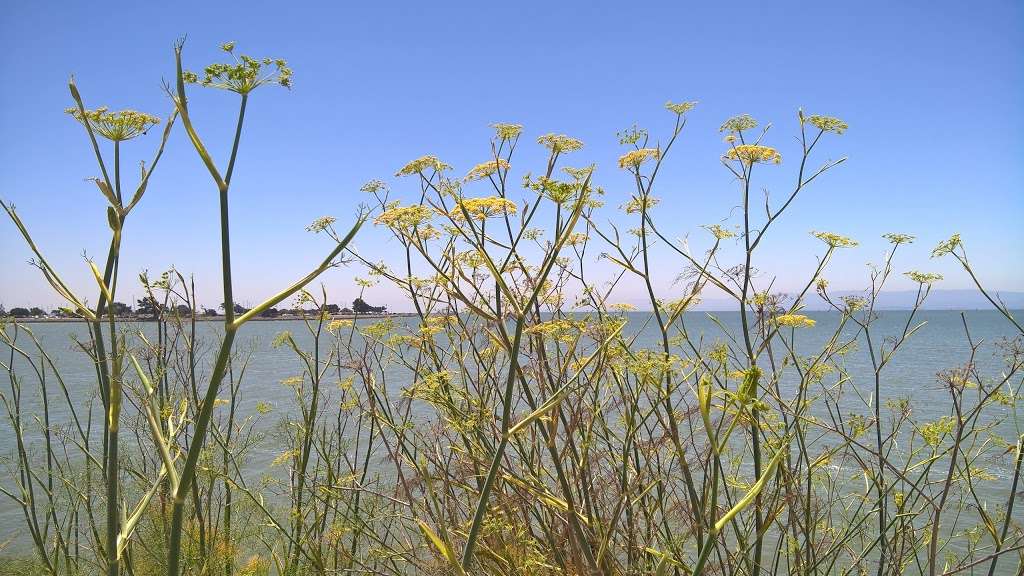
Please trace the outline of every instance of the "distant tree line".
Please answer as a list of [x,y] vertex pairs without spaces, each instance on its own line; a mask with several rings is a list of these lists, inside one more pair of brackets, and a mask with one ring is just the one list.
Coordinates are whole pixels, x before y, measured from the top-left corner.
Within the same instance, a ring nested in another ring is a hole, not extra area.
[[[155,320],[168,316],[188,317],[192,315],[192,308],[186,304],[164,305],[149,296],[137,300],[134,307],[122,302],[113,302],[111,309],[116,317],[146,320]],[[72,311],[64,308],[54,309],[48,312],[38,307],[14,307],[8,311],[0,304],[0,317],[9,317],[18,319],[29,318],[72,318],[77,316]],[[327,304],[324,308],[325,312],[332,315],[349,315],[382,314],[387,312],[387,306],[372,306],[361,298],[356,298],[350,307],[341,308],[338,304]],[[316,310],[307,310],[300,308],[271,308],[261,313],[261,317],[297,316],[316,313]],[[221,316],[226,305],[222,302],[217,309],[202,307],[197,311],[197,315],[207,317]],[[232,307],[235,315],[244,314],[251,309],[236,303]]]

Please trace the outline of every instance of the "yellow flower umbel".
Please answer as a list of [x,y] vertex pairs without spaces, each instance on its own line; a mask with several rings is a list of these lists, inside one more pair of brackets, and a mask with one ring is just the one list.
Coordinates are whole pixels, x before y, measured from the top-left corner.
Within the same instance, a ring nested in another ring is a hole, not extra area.
[[495,123],[490,126],[495,129],[497,138],[501,140],[512,140],[518,137],[522,131],[522,125],[517,124],[499,123]]
[[678,115],[682,115],[691,110],[699,103],[695,101],[673,103],[672,101],[668,101],[665,106],[666,109]]
[[837,134],[842,134],[849,126],[843,121],[834,117],[819,115],[810,115],[806,120],[807,122],[825,132],[833,132]]
[[264,85],[277,85],[290,88],[292,84],[292,71],[284,60],[268,58],[258,59],[243,55],[236,56],[233,52],[235,43],[229,42],[221,45],[221,49],[234,57],[234,63],[217,63],[207,66],[204,70],[202,79],[193,72],[184,72],[183,77],[186,82],[199,84],[203,86],[223,89],[245,95]]
[[725,157],[730,160],[738,160],[746,165],[750,165],[754,163],[769,163],[780,164],[782,159],[781,155],[776,149],[766,146],[750,144],[743,144],[735,146],[727,151]]
[[397,202],[389,204],[384,211],[374,220],[375,224],[387,226],[397,231],[406,231],[428,222],[433,215],[433,211],[429,206],[421,205],[399,206]]
[[932,257],[935,258],[944,256],[953,252],[957,247],[961,245],[961,239],[959,234],[954,234],[949,239],[939,243],[932,252]]
[[720,240],[731,238],[736,236],[736,233],[725,228],[717,224],[707,225],[702,227],[706,229],[717,239]]
[[655,148],[641,148],[627,153],[620,157],[618,162],[621,169],[634,170],[638,169],[640,165],[652,159],[657,160],[660,156],[660,151]]
[[937,273],[925,273],[917,271],[909,271],[903,274],[918,284],[929,285],[935,282],[943,279],[942,275]]
[[517,205],[513,202],[504,198],[493,196],[488,197],[476,198],[466,198],[459,201],[456,209],[452,211],[452,217],[457,220],[463,218],[464,212],[469,214],[470,218],[478,220],[484,220],[488,218],[502,214],[515,214],[517,211]]
[[802,314],[784,314],[775,317],[775,321],[780,327],[801,328],[815,326],[816,321]]
[[410,162],[397,171],[395,175],[399,177],[421,174],[426,170],[431,169],[437,172],[441,172],[450,169],[451,166],[439,160],[436,156],[430,155],[425,155]]
[[489,177],[501,170],[507,171],[510,166],[506,160],[500,159],[485,162],[477,165],[469,171],[463,179],[466,182],[484,179]]
[[735,116],[725,121],[720,127],[720,132],[738,133],[747,130],[755,128],[757,125],[757,120],[746,114]]
[[912,243],[915,239],[915,237],[911,235],[898,233],[887,233],[883,234],[883,238],[887,240],[891,243],[896,245]]
[[117,142],[129,140],[145,133],[151,127],[159,123],[161,119],[148,114],[131,110],[124,110],[113,112],[108,112],[108,108],[102,107],[94,110],[81,110],[77,108],[67,108],[66,112],[83,124],[88,124],[95,132],[108,139]]
[[831,247],[834,248],[855,247],[859,245],[858,241],[830,232],[813,232],[811,234]]
[[550,150],[555,153],[570,152],[580,150],[583,146],[582,141],[565,135],[548,133],[539,137],[537,141]]

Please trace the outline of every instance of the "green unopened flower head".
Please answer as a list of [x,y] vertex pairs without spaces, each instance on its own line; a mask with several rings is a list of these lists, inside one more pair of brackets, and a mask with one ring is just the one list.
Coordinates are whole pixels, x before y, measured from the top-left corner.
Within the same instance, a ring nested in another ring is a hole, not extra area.
[[110,112],[105,106],[94,110],[84,110],[84,113],[75,107],[65,109],[65,111],[83,124],[87,124],[97,133],[103,137],[113,141],[125,141],[145,133],[151,127],[159,123],[161,119],[148,114],[131,110],[125,110]]
[[234,55],[235,42],[227,42],[219,47],[234,58],[234,62],[210,64],[204,68],[202,77],[193,72],[183,72],[183,77],[186,82],[199,84],[203,86],[223,89],[246,95],[262,85],[278,85],[288,88],[292,87],[292,71],[283,59],[264,58],[259,59],[244,55]]
[[743,371],[743,378],[737,390],[737,397],[740,402],[746,403],[756,398],[758,390],[758,384],[761,374],[760,367],[753,366],[748,369]]

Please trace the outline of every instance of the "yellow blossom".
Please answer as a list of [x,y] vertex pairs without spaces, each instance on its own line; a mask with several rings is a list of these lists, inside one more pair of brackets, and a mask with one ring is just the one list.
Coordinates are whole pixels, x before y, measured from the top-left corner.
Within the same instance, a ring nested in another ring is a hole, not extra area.
[[904,274],[916,283],[923,284],[930,284],[943,279],[942,275],[935,273],[925,273],[917,271],[909,271]]
[[329,332],[336,333],[341,329],[350,327],[354,324],[352,320],[336,319],[329,322],[327,328]]
[[400,177],[418,174],[422,174],[426,170],[431,169],[437,172],[441,172],[450,169],[451,166],[439,160],[436,156],[430,155],[425,155],[410,162],[400,169],[395,175]]
[[807,122],[825,132],[833,132],[837,134],[842,134],[849,126],[843,121],[834,117],[819,115],[812,115],[807,118]]
[[883,235],[883,238],[887,240],[891,243],[896,245],[913,243],[915,237],[911,235],[898,233],[887,233]]
[[702,226],[706,229],[717,239],[720,240],[731,238],[736,236],[735,233],[717,224],[709,225]]
[[947,240],[940,243],[932,252],[932,257],[940,257],[952,253],[954,249],[961,245],[960,234],[954,234]]
[[516,138],[522,133],[522,126],[518,124],[500,123],[495,123],[490,126],[495,129],[497,137],[502,140],[511,140]]
[[501,214],[514,214],[518,211],[515,203],[507,199],[495,196],[490,197],[472,198],[466,198],[459,201],[458,206],[452,213],[452,217],[457,220],[463,217],[464,214],[463,209],[472,219],[481,220]]
[[315,219],[305,230],[315,233],[318,233],[325,230],[330,229],[333,224],[336,220],[333,216],[325,216]]
[[468,182],[482,179],[490,176],[501,170],[509,170],[509,163],[505,160],[500,158],[486,162],[477,165],[469,171],[463,180]]
[[570,152],[580,150],[583,146],[582,141],[565,135],[558,135],[550,133],[539,137],[537,141],[550,150],[555,153]]
[[627,153],[620,157],[618,162],[621,169],[637,169],[640,165],[649,160],[660,158],[660,150],[655,148],[641,148]]
[[831,232],[813,232],[811,234],[828,245],[833,248],[854,247],[860,244],[857,241]]
[[430,207],[423,205],[400,206],[395,202],[387,206],[385,210],[374,220],[375,224],[387,226],[400,231],[408,230],[425,223],[432,217],[433,211]]
[[739,132],[751,129],[757,126],[757,121],[747,114],[742,114],[744,115],[735,116],[725,121],[720,127],[720,132]]
[[148,114],[131,110],[123,110],[110,113],[105,106],[94,110],[85,110],[84,114],[77,108],[69,108],[65,111],[83,124],[88,124],[95,132],[112,141],[126,141],[146,132],[150,127],[159,123],[161,119]]
[[794,328],[813,327],[816,323],[816,321],[802,314],[784,314],[775,317],[775,322],[781,327],[790,327]]
[[781,163],[781,155],[776,149],[767,146],[747,144],[742,144],[731,148],[727,151],[725,157],[730,160],[738,160],[747,165],[755,163],[764,163],[769,162],[777,164]]
[[684,114],[695,107],[698,102],[694,101],[674,103],[672,101],[668,101],[664,107],[670,111],[680,115]]
[[660,199],[652,196],[648,196],[644,199],[635,196],[629,201],[623,207],[627,214],[631,214],[638,213],[642,211],[648,211],[660,202]]

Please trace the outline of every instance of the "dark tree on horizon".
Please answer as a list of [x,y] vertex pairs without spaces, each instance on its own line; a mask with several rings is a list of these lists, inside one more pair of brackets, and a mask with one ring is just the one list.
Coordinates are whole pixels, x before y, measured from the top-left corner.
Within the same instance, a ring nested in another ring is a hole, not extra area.
[[373,306],[368,304],[361,298],[357,298],[353,301],[352,310],[358,314],[378,314],[386,312],[386,306]]

